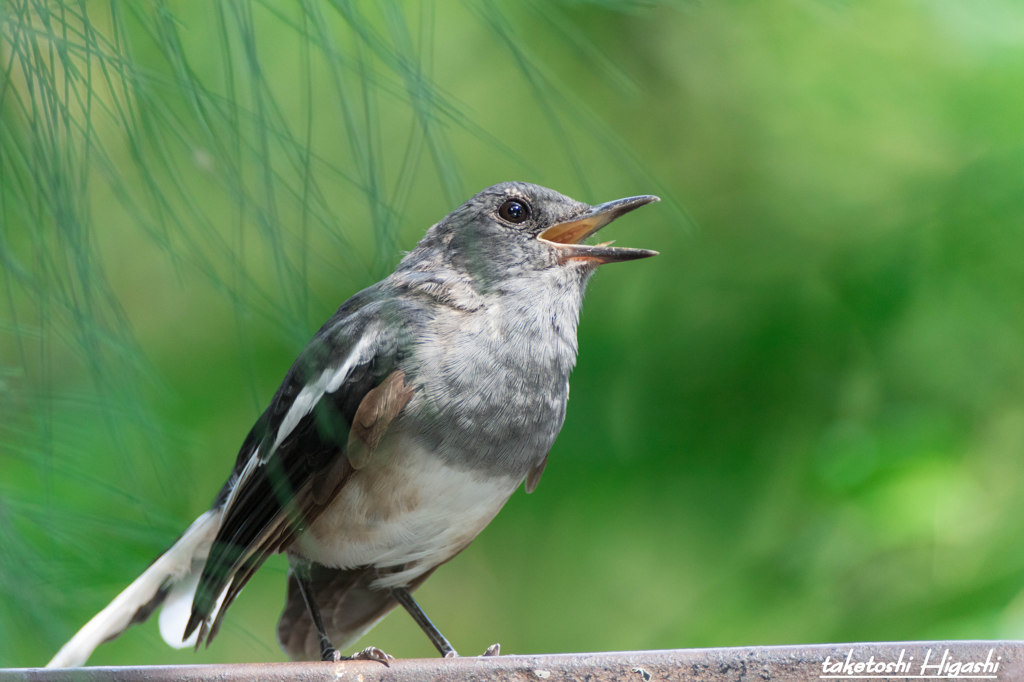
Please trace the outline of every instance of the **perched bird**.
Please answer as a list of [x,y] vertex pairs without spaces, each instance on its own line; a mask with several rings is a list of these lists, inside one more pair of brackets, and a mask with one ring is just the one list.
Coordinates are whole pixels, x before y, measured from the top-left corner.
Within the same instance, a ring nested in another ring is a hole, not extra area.
[[[460,553],[492,519],[524,480],[527,493],[536,487],[565,416],[570,373],[577,359],[577,321],[587,280],[599,265],[654,256],[655,251],[586,244],[582,241],[619,216],[659,198],[643,195],[591,206],[537,185],[508,181],[483,190],[432,227],[390,276],[348,299],[305,347],[242,444],[232,473],[211,506],[148,569],[88,623],[50,660],[49,667],[83,665],[95,648],[161,607],[160,633],[171,646],[197,646],[214,638],[232,601],[269,554],[287,552],[290,563],[286,604],[278,626],[278,640],[291,658],[333,660],[399,603],[411,614],[443,656],[457,655],[410,595],[438,566]],[[387,655],[372,646],[356,656],[387,661]]]

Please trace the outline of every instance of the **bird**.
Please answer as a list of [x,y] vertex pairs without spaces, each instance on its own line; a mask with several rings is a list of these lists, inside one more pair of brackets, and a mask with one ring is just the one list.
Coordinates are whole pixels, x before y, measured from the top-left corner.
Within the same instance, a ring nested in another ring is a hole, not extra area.
[[[591,205],[535,184],[505,181],[482,190],[431,227],[388,277],[350,297],[312,337],[243,441],[230,475],[209,510],[200,515],[170,548],[64,645],[47,667],[83,666],[96,647],[159,610],[160,635],[173,647],[210,645],[238,592],[271,554],[286,552],[289,562],[286,603],[276,631],[282,648],[292,659],[334,661],[398,604],[405,608],[443,657],[459,655],[411,596],[433,571],[466,548],[521,485],[529,493],[536,489],[566,414],[570,374],[578,356],[577,327],[586,284],[599,265],[653,257],[657,251],[583,242],[615,218],[659,199],[649,194]],[[386,663],[392,658],[374,646],[353,655]]]

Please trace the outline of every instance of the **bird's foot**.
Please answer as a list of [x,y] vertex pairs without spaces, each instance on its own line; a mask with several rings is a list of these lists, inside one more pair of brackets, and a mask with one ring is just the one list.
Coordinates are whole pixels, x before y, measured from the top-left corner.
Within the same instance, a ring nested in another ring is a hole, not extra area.
[[321,646],[321,660],[325,662],[338,662],[344,658],[337,649],[332,646]]
[[376,661],[383,664],[387,667],[390,667],[390,662],[396,659],[392,656],[375,646],[369,646],[347,658],[350,660],[365,660]]
[[[500,643],[494,643],[488,647],[481,656],[484,657],[500,656]],[[456,658],[460,655],[453,649],[448,651],[444,654],[444,658]]]

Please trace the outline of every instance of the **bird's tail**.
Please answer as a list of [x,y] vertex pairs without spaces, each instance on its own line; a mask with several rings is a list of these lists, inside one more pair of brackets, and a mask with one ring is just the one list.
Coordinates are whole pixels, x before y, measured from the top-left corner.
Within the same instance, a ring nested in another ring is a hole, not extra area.
[[151,566],[76,633],[48,663],[46,667],[73,667],[83,665],[98,645],[118,636],[131,625],[146,620],[152,612],[163,604],[160,619],[161,634],[169,645],[180,648],[192,644],[182,638],[196,584],[220,524],[221,510],[215,509],[207,512],[196,519],[176,543],[156,559]]

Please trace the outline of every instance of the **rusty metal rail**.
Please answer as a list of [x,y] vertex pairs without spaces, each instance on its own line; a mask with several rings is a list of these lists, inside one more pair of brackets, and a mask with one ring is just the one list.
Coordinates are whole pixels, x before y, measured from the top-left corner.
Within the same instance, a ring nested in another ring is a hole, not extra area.
[[53,670],[29,668],[0,670],[0,682],[17,680],[76,681],[120,680],[126,682],[273,680],[299,680],[305,682],[333,680],[416,682],[424,680],[519,680],[533,682],[571,680],[648,682],[654,680],[686,680],[715,682],[729,680],[762,680],[831,682],[835,680],[925,679],[1024,680],[1024,642],[998,641],[934,641],[721,648],[544,655],[511,655],[487,658],[429,659],[395,660],[389,668],[374,662],[240,664],[179,666],[105,667]]

